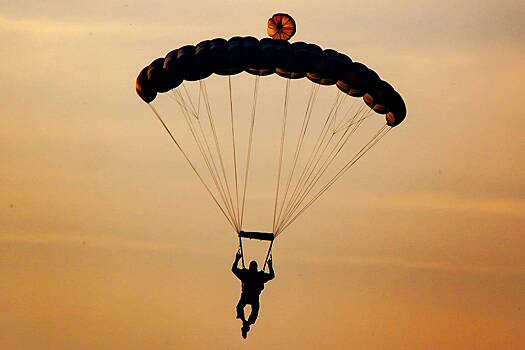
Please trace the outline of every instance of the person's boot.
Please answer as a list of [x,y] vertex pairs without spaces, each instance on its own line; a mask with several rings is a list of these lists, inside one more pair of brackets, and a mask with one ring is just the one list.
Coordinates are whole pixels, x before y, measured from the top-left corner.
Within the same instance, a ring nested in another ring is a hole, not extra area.
[[246,322],[243,322],[243,326],[241,328],[241,333],[243,338],[246,339],[247,337],[248,331],[250,330],[250,326],[248,322],[244,321]]

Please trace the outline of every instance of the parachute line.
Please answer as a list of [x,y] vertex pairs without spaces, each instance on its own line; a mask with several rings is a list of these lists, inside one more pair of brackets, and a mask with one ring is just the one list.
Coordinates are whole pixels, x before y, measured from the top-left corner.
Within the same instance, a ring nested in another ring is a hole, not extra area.
[[[238,177],[237,164],[236,143],[235,136],[234,117],[233,106],[232,91],[232,87],[231,76],[228,76],[228,88],[229,96],[230,118],[231,123],[232,145],[233,160],[234,168],[235,192],[237,214],[236,215],[237,223],[241,222],[240,221],[239,212],[239,200]],[[241,227],[238,227],[239,232]]]
[[[218,191],[224,205],[236,227],[238,227],[232,212],[232,208],[230,208],[227,201],[224,187],[221,179],[210,147],[200,121],[199,114],[195,114],[193,119],[189,114],[188,109],[189,108],[179,90],[175,92],[180,101],[179,107],[180,106],[189,129],[207,167],[211,177]],[[193,122],[196,118],[202,141],[198,135],[196,128]],[[200,111],[200,107],[197,111]]]
[[[352,114],[351,111],[355,109],[353,101],[347,110],[343,113],[343,117],[338,121],[338,115],[341,110],[343,100],[338,93],[321,131],[305,166],[296,184],[289,201],[285,205],[285,209],[282,216],[279,221],[275,230],[276,236],[280,233],[294,221],[298,212],[302,213],[311,204],[308,198],[320,180],[333,163],[344,147],[362,124],[364,120],[369,118],[372,110],[363,105]],[[379,141],[374,140],[381,135],[378,133],[355,155],[358,159]],[[321,196],[316,194],[311,199],[314,201]],[[306,200],[307,205],[303,207]],[[341,136],[335,137],[338,133]]]
[[240,227],[242,230],[242,226],[244,217],[245,203],[246,199],[247,185],[251,155],[252,146],[253,142],[253,134],[255,123],[257,101],[259,86],[260,76],[255,76],[253,98],[251,115],[250,124],[250,128],[247,153],[244,181],[242,200],[241,210],[240,217]]
[[[283,218],[287,218],[287,213],[296,201],[298,193],[304,184],[306,174],[308,174],[313,162],[317,155],[319,150],[322,145],[324,141],[332,119],[334,110],[339,104],[339,100],[340,96],[338,93],[324,123],[323,128],[317,139],[314,147],[308,158],[307,164],[301,173],[293,190],[289,201],[283,213]],[[279,230],[278,228],[276,234]]]
[[[185,83],[181,84],[191,106],[193,116],[197,119],[199,118],[200,104],[201,96],[199,90],[198,103],[198,110],[196,109],[194,104],[193,103],[191,96],[190,96],[185,84],[183,84]],[[184,101],[184,99],[182,96],[182,100]]]
[[[226,188],[226,192],[228,195],[229,202],[233,213],[234,211],[234,206],[231,194],[228,178],[226,172],[222,154],[220,145],[215,126],[214,119],[212,113],[210,104],[205,83],[202,79],[199,83],[201,88],[199,89],[203,91],[204,100],[206,107],[208,118],[211,130],[212,130],[216,148],[217,154],[218,152],[219,161],[224,179],[225,184]],[[235,222],[236,218],[235,212],[233,216]],[[237,225],[238,231],[241,228]]]
[[[285,189],[284,195],[280,206],[279,213],[277,218],[276,223],[280,222],[283,211],[284,206],[288,197],[289,191],[298,161],[308,128],[314,104],[317,99],[319,89],[320,85],[318,83],[312,87],[306,108],[301,128],[293,158],[292,166]],[[274,234],[278,230],[274,229]]]
[[191,161],[179,143],[174,136],[169,128],[155,108],[151,104],[147,104],[151,109],[173,142],[182,154],[191,167],[198,178],[220,210],[225,217],[233,228],[236,229],[235,225],[227,214],[222,207],[215,196],[206,183],[203,179],[201,175],[197,170],[195,166]]
[[[335,135],[335,131],[330,137],[322,151],[319,155],[315,157],[316,161],[309,172],[307,178],[303,183],[294,202],[290,203],[285,221],[291,215],[290,213],[294,212],[306,198],[316,184],[343,148],[350,138],[361,124],[363,122],[355,124],[354,128],[348,133],[348,127],[346,130],[336,142],[333,146],[326,159],[317,170],[317,166],[322,159],[332,139]],[[328,130],[326,128],[324,138]],[[358,115],[357,113],[354,118]],[[363,120],[367,118],[362,118]]]
[[331,180],[327,182],[317,194],[296,214],[282,226],[279,231],[276,235],[281,233],[287,228],[305,211],[321,196],[353,166],[360,159],[386,135],[392,128],[385,124],[379,130],[365,146],[340,170]]
[[286,126],[288,107],[288,100],[290,84],[291,80],[287,78],[286,83],[285,94],[284,101],[282,123],[282,127],[281,140],[279,154],[278,171],[276,188],[274,205],[273,218],[273,233],[276,229],[276,218],[277,210],[279,195],[281,175],[283,159],[284,148],[285,142]]
[[[314,84],[306,94],[307,101],[303,111],[297,120],[291,118],[291,89],[292,79],[288,78],[285,82],[281,113],[275,114],[281,130],[276,147],[275,180],[272,191],[273,213],[272,232],[275,237],[283,232],[373,147],[382,139],[391,128],[386,123],[369,139],[363,139],[364,145],[354,145],[350,141],[373,114],[373,109],[363,103],[358,105],[355,98],[338,90],[330,102],[331,96],[327,95],[324,110],[317,111],[316,103],[320,94],[321,83]],[[182,147],[153,105],[150,107],[220,210],[238,234],[243,230],[248,199],[248,185],[254,154],[254,142],[257,137],[256,123],[261,85],[260,76],[256,75],[253,84],[252,96],[247,98],[246,136],[242,162],[239,157],[241,153],[237,149],[239,141],[239,118],[234,108],[234,94],[231,75],[226,83],[228,99],[224,107],[226,126],[224,136],[219,123],[219,116],[212,105],[206,81],[200,80],[190,87],[183,82],[180,87],[167,94],[179,107],[190,136],[196,146],[195,150],[202,158],[198,168],[186,151]],[[338,161],[342,153],[352,157],[349,161]],[[355,149],[350,155],[346,149],[348,144]],[[292,128],[292,121],[299,128],[296,135]],[[231,134],[231,141],[223,138]],[[286,140],[293,134],[294,139]],[[206,179],[202,172],[211,178]]]

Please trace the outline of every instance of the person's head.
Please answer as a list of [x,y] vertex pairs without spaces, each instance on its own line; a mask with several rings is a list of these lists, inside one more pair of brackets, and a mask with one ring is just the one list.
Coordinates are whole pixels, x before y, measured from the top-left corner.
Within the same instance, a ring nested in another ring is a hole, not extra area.
[[253,261],[250,262],[249,266],[249,270],[252,271],[258,271],[258,267],[257,262],[253,260]]

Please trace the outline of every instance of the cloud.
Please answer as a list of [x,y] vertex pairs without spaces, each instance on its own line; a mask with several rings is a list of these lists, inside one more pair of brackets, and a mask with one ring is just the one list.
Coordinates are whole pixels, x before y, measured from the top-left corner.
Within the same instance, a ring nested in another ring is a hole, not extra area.
[[[32,233],[19,234],[0,234],[0,244],[20,244],[66,246],[73,247],[83,247],[89,249],[110,249],[136,251],[159,254],[193,254],[226,258],[227,252],[221,252],[216,249],[209,249],[204,247],[178,246],[166,243],[114,237],[107,235],[38,234]],[[503,274],[513,276],[520,276],[525,275],[525,270],[514,267],[499,265],[488,266],[464,263],[460,265],[442,261],[426,261],[390,256],[366,256],[356,257],[331,255],[326,256],[311,254],[305,254],[297,252],[290,252],[280,257],[280,261],[304,264],[327,265],[344,265],[386,268],[411,269],[425,271],[436,271],[456,273],[493,274]]]
[[124,21],[112,21],[74,22],[59,20],[40,19],[28,18],[15,18],[0,16],[0,32],[26,34],[43,41],[52,41],[64,39],[88,37],[94,35],[116,36],[134,38],[145,38],[169,36],[182,31],[191,32],[204,32],[207,26],[183,24],[184,26],[171,23],[167,25],[152,23],[138,26],[132,23],[128,23]]
[[359,257],[339,256],[332,255],[328,256],[312,255],[304,255],[294,252],[280,258],[287,261],[311,263],[318,265],[343,265],[364,266],[384,268],[393,268],[408,269],[428,271],[436,271],[458,273],[493,274],[502,274],[516,276],[521,276],[525,275],[525,270],[515,267],[499,265],[490,266],[470,264],[466,263],[460,265],[443,261],[425,261],[401,257],[387,256],[363,256]]
[[33,36],[39,39],[60,39],[74,37],[87,36],[97,32],[104,32],[119,33],[124,31],[122,24],[116,23],[71,23],[52,20],[29,19],[0,17],[0,30],[7,32],[12,32],[25,33]]
[[507,198],[489,197],[489,198],[469,196],[461,194],[451,193],[429,192],[423,192],[419,193],[409,193],[401,195],[385,196],[380,200],[376,200],[369,198],[360,200],[360,202],[367,207],[380,208],[390,210],[416,211],[433,212],[450,212],[485,215],[494,215],[521,218],[525,218],[525,200],[513,198]]
[[83,247],[95,249],[109,249],[130,250],[146,252],[167,253],[179,252],[181,250],[170,244],[161,244],[150,241],[145,241],[129,239],[123,239],[106,235],[96,235],[54,234],[39,234],[31,233],[25,234],[18,233],[14,234],[4,234],[0,235],[0,244],[21,244],[44,245],[55,245],[75,247]]

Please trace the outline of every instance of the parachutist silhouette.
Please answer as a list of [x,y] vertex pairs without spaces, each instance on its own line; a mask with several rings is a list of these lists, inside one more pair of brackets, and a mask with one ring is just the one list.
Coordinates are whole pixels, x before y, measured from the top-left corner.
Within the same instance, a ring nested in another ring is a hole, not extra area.
[[[264,288],[264,284],[274,278],[275,274],[273,268],[273,263],[271,257],[268,261],[269,273],[264,272],[264,270],[258,270],[256,261],[250,261],[249,269],[237,267],[242,255],[240,251],[236,255],[235,260],[232,266],[232,271],[236,277],[240,279],[242,288],[240,299],[236,307],[237,317],[242,320],[243,324],[241,329],[243,338],[246,338],[251,325],[254,324],[257,318],[260,306],[259,301],[259,296]],[[251,313],[247,321],[244,314],[244,309],[247,304],[251,305]]]

